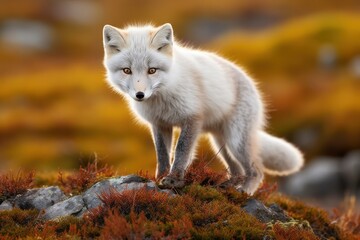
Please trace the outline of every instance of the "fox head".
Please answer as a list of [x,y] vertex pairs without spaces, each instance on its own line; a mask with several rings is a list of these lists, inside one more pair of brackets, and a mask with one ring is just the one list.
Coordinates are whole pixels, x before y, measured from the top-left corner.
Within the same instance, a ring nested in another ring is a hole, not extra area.
[[173,30],[171,24],[167,23],[159,27],[146,26],[140,27],[129,27],[125,29],[120,29],[106,24],[103,29],[103,42],[105,55],[104,60],[104,64],[107,71],[107,79],[110,85],[118,92],[126,94],[137,101],[143,101],[148,99],[152,96],[164,85],[166,85],[166,80],[172,63],[173,43]]

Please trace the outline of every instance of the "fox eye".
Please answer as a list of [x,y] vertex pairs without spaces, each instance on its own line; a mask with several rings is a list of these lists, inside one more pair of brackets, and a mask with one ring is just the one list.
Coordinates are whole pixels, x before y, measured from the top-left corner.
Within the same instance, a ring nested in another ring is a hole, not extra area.
[[155,68],[149,68],[148,70],[148,74],[153,74],[158,70]]
[[132,73],[131,69],[129,68],[124,68],[122,69],[125,74],[129,74],[128,75]]

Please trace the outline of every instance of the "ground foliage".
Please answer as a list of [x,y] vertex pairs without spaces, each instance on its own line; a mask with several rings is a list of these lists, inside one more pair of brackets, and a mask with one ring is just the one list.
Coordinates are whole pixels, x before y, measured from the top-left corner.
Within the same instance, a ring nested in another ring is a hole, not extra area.
[[24,193],[26,190],[32,187],[34,183],[35,171],[31,171],[27,172],[20,170],[16,172],[14,171],[10,171],[6,173],[0,173],[0,201],[1,201],[7,198],[14,197],[18,194]]
[[[266,237],[273,239],[354,239],[360,238],[359,227],[359,218],[354,209],[354,199],[349,199],[350,204],[344,204],[344,207],[336,210],[330,215],[323,210],[289,198],[278,193],[275,185],[263,184],[253,196],[238,192],[233,188],[221,188],[219,183],[225,176],[208,168],[203,162],[193,164],[191,170],[197,169],[196,177],[188,172],[186,180],[188,184],[184,189],[174,189],[178,194],[171,196],[166,193],[143,189],[120,192],[113,190],[100,196],[104,205],[90,211],[81,219],[71,216],[52,221],[45,221],[41,219],[41,212],[34,210],[21,210],[16,208],[11,211],[0,211],[0,239],[87,239],[91,238],[102,239],[159,239],[163,238],[172,239],[262,239]],[[265,224],[247,213],[241,208],[249,198],[256,198],[268,205],[275,203],[285,210],[292,219],[288,222],[272,222]],[[87,182],[88,176],[108,172],[107,168],[97,168],[94,163],[81,168],[68,179],[76,179],[76,182]],[[72,192],[81,190],[77,184],[72,185],[64,184]],[[26,182],[30,175],[18,174],[17,180]],[[9,180],[2,175],[0,185]],[[16,182],[10,188],[16,189]],[[70,189],[73,185],[74,189]]]

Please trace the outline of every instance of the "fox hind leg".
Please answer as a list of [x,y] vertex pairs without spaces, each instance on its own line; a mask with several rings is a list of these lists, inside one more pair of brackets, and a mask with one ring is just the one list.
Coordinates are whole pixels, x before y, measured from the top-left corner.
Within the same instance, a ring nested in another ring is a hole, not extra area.
[[226,166],[228,171],[230,174],[230,179],[227,181],[221,184],[222,187],[232,186],[236,186],[240,184],[241,184],[241,180],[243,179],[244,173],[244,172],[240,163],[233,158],[227,148],[226,143],[224,139],[221,135],[222,134],[212,134],[212,141],[211,141],[213,148],[215,152],[219,152],[220,157]]
[[238,190],[242,190],[249,194],[253,194],[261,183],[263,179],[263,175],[262,166],[259,157],[257,149],[257,135],[252,133],[250,129],[244,126],[240,129],[237,127],[235,127],[226,133],[228,133],[226,139],[226,144],[230,153],[238,162],[242,167],[244,171],[244,181],[242,185]]

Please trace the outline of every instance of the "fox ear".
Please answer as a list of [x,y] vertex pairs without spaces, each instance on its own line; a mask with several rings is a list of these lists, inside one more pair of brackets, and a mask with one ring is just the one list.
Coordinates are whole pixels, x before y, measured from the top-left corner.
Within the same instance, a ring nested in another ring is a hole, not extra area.
[[151,45],[159,51],[170,51],[173,44],[173,29],[170,23],[166,23],[158,28],[157,29],[154,33],[151,41]]
[[121,51],[121,49],[125,47],[126,44],[125,39],[121,30],[110,25],[105,25],[103,29],[103,43],[105,51],[108,54],[114,54]]

